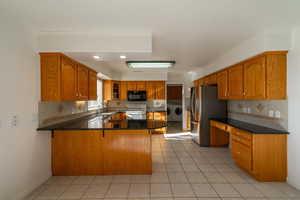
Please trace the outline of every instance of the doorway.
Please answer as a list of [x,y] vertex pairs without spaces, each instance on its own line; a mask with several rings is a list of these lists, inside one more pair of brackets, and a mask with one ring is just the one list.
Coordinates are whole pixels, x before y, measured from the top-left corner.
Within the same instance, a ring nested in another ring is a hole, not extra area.
[[167,117],[168,131],[166,132],[170,133],[179,132],[183,130],[183,106],[182,108],[183,100],[183,86],[178,84],[174,85],[169,85],[168,83],[167,88]]

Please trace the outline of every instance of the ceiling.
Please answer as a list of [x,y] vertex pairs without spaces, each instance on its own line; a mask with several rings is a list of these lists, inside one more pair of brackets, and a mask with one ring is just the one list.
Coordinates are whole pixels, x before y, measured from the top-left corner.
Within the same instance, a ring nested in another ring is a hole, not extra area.
[[[110,34],[127,35],[143,33],[152,33],[152,53],[126,53],[127,59],[138,60],[176,60],[176,65],[170,71],[185,72],[196,70],[205,65],[229,49],[243,41],[261,32],[272,29],[289,29],[300,24],[300,0],[294,0],[184,0],[180,1],[168,0],[41,0],[1,0],[0,5],[1,12],[8,20],[17,19],[27,28],[36,32],[98,32],[102,34]],[[115,71],[124,72],[130,70],[119,57],[119,53],[107,53],[100,54],[104,60],[97,63],[103,64]],[[76,52],[69,55],[76,59],[86,61],[91,61],[97,52]]]

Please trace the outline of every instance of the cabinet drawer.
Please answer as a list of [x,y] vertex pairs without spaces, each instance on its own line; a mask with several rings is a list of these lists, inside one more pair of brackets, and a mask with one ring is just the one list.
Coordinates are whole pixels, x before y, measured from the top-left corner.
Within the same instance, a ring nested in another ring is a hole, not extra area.
[[232,136],[231,136],[233,141],[235,141],[245,145],[249,147],[251,147],[252,143],[252,140],[244,139],[246,138],[242,137],[232,134]]
[[252,169],[252,157],[251,148],[244,145],[240,143],[233,140],[232,142],[232,146],[231,153],[233,158],[240,167],[246,169],[244,170],[251,171]]
[[234,128],[231,132],[233,136],[235,136],[248,140],[252,140],[252,134],[245,131],[244,131]]

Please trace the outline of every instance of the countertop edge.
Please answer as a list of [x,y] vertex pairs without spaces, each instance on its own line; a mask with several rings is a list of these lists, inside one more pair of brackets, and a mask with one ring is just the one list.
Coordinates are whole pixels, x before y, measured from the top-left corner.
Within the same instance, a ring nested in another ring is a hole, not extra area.
[[[287,135],[290,133],[287,131],[283,130],[279,130],[271,128],[258,125],[233,119],[219,119],[211,118],[210,121],[214,121],[225,124],[232,126],[232,127],[246,131],[252,134],[268,134],[272,135],[273,134]],[[249,129],[237,126],[236,126],[233,124],[227,123],[223,121],[225,120],[230,120],[235,121],[239,123],[242,123],[254,126],[265,128],[271,130],[269,131],[256,131]]]

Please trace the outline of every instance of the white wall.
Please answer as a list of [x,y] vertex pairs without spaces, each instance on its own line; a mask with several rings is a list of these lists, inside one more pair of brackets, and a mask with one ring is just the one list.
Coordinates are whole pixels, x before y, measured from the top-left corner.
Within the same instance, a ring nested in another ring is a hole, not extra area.
[[286,31],[274,33],[268,32],[257,35],[256,37],[250,38],[247,40],[234,47],[215,59],[207,65],[200,68],[199,69],[196,76],[194,76],[194,79],[198,79],[198,78],[206,75],[234,64],[251,57],[268,50],[286,50],[290,48],[291,44],[290,32]]
[[[50,137],[50,133],[38,133],[36,129],[38,125],[37,114],[38,113],[39,87],[40,83],[39,78],[39,58],[34,49],[35,41],[31,34],[24,31],[21,26],[12,28],[11,24],[18,25],[10,19],[10,26],[4,22],[1,23],[0,40],[0,53],[1,57],[0,78],[1,103],[0,106],[0,155],[1,159],[0,170],[0,200],[13,200],[20,199],[29,193],[39,185],[48,179],[51,174]],[[17,115],[17,127],[10,127],[10,121],[13,115]]]
[[121,74],[121,76],[120,80],[167,80],[167,72],[155,72],[147,71],[139,72],[129,71],[131,72],[126,72]]
[[293,31],[293,44],[292,48],[289,52],[288,57],[288,111],[289,122],[288,123],[290,135],[288,137],[288,182],[299,189],[300,189],[300,154],[299,156],[300,150],[300,125],[299,121],[300,117],[300,95],[299,91],[300,85],[300,78],[299,80],[300,74],[300,28]]

